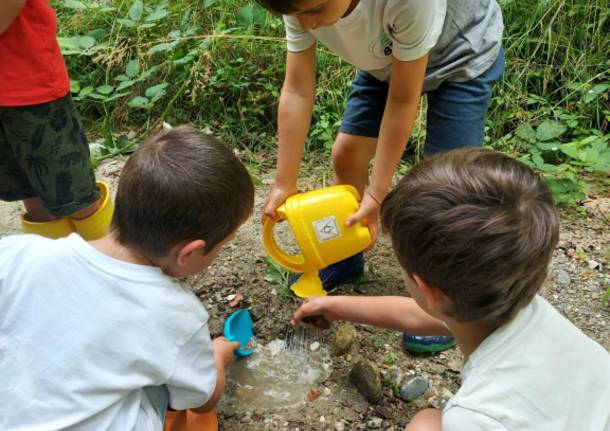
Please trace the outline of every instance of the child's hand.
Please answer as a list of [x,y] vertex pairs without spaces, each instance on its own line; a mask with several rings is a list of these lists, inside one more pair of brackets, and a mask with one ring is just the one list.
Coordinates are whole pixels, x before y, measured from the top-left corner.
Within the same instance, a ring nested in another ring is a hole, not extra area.
[[365,251],[368,251],[376,242],[378,238],[378,222],[380,215],[381,202],[376,199],[367,191],[365,191],[363,198],[360,203],[359,209],[345,221],[346,226],[351,226],[362,220],[367,226],[371,235],[371,242]]
[[216,360],[221,362],[225,370],[234,360],[234,353],[236,349],[240,346],[239,342],[235,341],[228,341],[225,337],[221,336],[213,339],[213,348]]
[[304,318],[311,316],[322,316],[326,321],[330,322],[337,319],[336,315],[333,311],[333,297],[311,297],[306,299],[302,305],[298,308],[294,314],[291,322],[294,327],[298,326]]
[[263,208],[263,212],[261,216],[261,223],[264,223],[267,217],[277,221],[277,215],[275,211],[278,207],[282,205],[288,197],[292,195],[297,193],[296,186],[286,186],[275,184],[272,189],[264,204]]

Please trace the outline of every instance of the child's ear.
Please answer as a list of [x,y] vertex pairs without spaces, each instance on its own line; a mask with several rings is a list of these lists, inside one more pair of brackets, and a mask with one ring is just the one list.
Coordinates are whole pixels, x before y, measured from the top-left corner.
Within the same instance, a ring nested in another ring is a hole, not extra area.
[[186,262],[190,256],[193,252],[203,253],[206,244],[204,240],[200,239],[196,239],[198,240],[186,241],[180,245],[177,251],[177,262],[179,266],[185,266]]
[[418,276],[414,274],[413,277],[420,291],[426,302],[427,308],[434,311],[444,311],[448,298],[441,290],[434,286],[429,284]]

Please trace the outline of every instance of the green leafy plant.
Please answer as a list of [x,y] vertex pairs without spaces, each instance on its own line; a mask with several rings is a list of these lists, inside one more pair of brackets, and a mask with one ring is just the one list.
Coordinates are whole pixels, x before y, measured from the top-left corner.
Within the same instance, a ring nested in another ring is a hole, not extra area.
[[264,280],[269,283],[279,285],[278,296],[284,300],[293,300],[293,295],[289,285],[291,273],[287,270],[277,264],[274,260],[269,257],[265,257],[266,272]]

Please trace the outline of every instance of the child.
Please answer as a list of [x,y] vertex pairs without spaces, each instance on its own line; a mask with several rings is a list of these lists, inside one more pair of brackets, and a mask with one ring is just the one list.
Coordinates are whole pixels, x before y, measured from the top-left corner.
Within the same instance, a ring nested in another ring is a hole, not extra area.
[[433,156],[413,168],[387,197],[382,206],[382,226],[388,231],[403,272],[404,282],[413,299],[397,297],[355,298],[337,296],[309,299],[294,315],[294,325],[309,315],[322,315],[329,320],[343,319],[421,334],[446,331],[454,335],[465,359],[462,386],[442,411],[430,409],[418,413],[407,427],[406,431],[427,430],[553,430],[608,430],[610,426],[610,356],[603,348],[588,338],[537,294],[547,274],[549,263],[558,240],[558,222],[551,194],[544,182],[525,165],[498,152],[481,149],[463,149]]
[[[363,197],[358,211],[346,221],[347,226],[363,219],[367,222],[375,242],[380,207],[411,133],[422,90],[428,94],[426,154],[468,146],[482,145],[485,120],[493,85],[503,74],[504,60],[501,44],[503,26],[501,12],[495,0],[427,0],[258,0],[260,4],[272,12],[284,15],[288,48],[285,79],[280,99],[278,116],[279,146],[276,180],[264,209],[263,217],[276,218],[275,210],[289,196],[295,193],[297,176],[315,99],[315,77],[316,39],[358,69],[346,106],[340,130],[332,150],[335,183],[353,184]],[[325,269],[321,275],[327,289],[363,273],[362,254]],[[374,158],[370,181],[367,187],[369,162]]]
[[119,183],[115,210],[109,234],[89,244],[76,234],[56,241],[33,235],[6,236],[0,243],[0,313],[2,317],[0,341],[2,364],[0,368],[0,429],[152,430],[161,430],[167,408],[203,412],[213,409],[223,390],[225,369],[232,361],[237,343],[231,343],[220,337],[211,342],[208,327],[208,314],[195,295],[171,278],[193,276],[208,267],[222,247],[233,238],[237,229],[252,212],[254,192],[248,172],[231,151],[193,129],[178,128],[152,138],[134,153],[125,165]]
[[100,182],[96,185],[94,173],[90,165],[90,155],[86,135],[69,93],[70,82],[56,38],[56,17],[47,0],[2,0],[0,4],[0,199],[8,201],[22,200],[26,209],[22,222],[24,232],[40,234],[52,238],[64,237],[75,231],[88,240],[100,238],[106,232],[112,216],[112,205],[106,184]]

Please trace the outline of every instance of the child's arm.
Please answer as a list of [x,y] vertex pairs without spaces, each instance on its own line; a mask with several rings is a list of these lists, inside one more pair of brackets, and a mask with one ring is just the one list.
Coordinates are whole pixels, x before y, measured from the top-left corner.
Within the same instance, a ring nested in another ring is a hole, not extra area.
[[422,309],[417,304],[412,298],[391,296],[367,297],[337,296],[327,296],[325,297],[314,297],[307,299],[295,313],[292,322],[296,326],[302,321],[303,317],[321,315],[329,321],[338,320],[345,320],[353,322],[367,324],[387,329],[405,332],[415,335],[451,335],[448,329],[438,320],[430,316]]
[[215,388],[213,394],[205,404],[197,408],[192,408],[191,410],[197,413],[204,413],[214,409],[214,408],[224,392],[225,378],[225,369],[230,366],[234,359],[234,351],[239,347],[239,343],[227,341],[224,337],[216,337],[213,341],[214,354],[217,372],[217,379]]
[[27,0],[2,0],[0,3],[0,36],[4,33],[12,23],[19,13],[25,4]]
[[267,217],[276,218],[275,209],[284,203],[285,199],[297,191],[296,184],[305,141],[307,136],[311,120],[315,97],[315,59],[316,45],[314,44],[303,51],[295,52],[287,51],[286,72],[279,103],[278,119],[279,151],[275,183],[264,208],[263,219]]
[[400,61],[393,57],[389,91],[381,124],[377,147],[372,171],[370,184],[362,199],[359,210],[350,217],[345,224],[349,226],[364,218],[367,220],[374,240],[376,239],[377,222],[379,217],[380,205],[386,195],[389,188],[395,171],[412,130],[419,103],[428,57],[426,55],[416,60],[410,61]]

